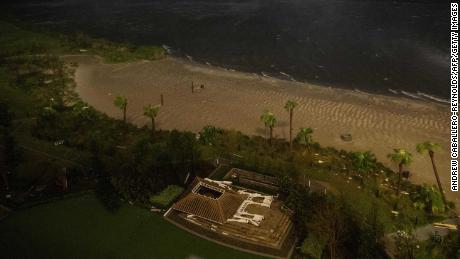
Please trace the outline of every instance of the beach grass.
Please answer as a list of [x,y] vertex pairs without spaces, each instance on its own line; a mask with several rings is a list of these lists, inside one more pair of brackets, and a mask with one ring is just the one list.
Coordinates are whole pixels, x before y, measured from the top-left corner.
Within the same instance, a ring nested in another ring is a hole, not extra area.
[[106,210],[91,192],[83,195],[15,212],[0,224],[0,248],[3,258],[193,258],[257,258],[257,256],[226,248],[192,235],[172,225],[164,220],[162,216],[134,206],[124,205],[118,210],[112,213]]

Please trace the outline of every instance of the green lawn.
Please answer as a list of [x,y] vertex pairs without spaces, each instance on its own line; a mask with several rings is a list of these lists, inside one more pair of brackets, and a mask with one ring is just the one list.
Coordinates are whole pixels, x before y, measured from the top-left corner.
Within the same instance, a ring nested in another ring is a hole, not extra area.
[[10,217],[0,223],[0,253],[2,258],[161,258],[257,258],[257,256],[244,253],[201,239],[178,228],[164,220],[161,216],[135,206],[125,205],[119,210],[113,214],[105,210],[92,193],[85,195],[31,208],[13,213]]

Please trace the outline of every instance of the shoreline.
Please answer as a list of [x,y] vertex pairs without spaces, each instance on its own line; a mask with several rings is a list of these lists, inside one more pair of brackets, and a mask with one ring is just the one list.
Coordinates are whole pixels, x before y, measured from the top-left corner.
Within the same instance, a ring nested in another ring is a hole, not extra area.
[[[294,80],[284,79],[280,77],[269,75],[264,72],[249,72],[237,70],[231,68],[227,68],[222,65],[217,65],[206,62],[197,61],[192,57],[188,55],[180,56],[181,55],[176,56],[169,52],[168,48],[162,47],[168,55],[161,59],[169,59],[181,63],[203,68],[204,69],[218,70],[220,72],[237,73],[246,75],[250,78],[264,78],[299,85],[303,87],[306,85],[319,88],[320,89],[330,89],[334,91],[342,91],[349,94],[356,93],[354,94],[369,96],[376,96],[384,98],[397,99],[401,101],[428,102],[435,106],[446,107],[450,107],[449,99],[444,99],[443,97],[435,96],[421,92],[414,93],[403,90],[397,90],[389,88],[388,87],[387,92],[373,92],[356,88],[352,89],[344,86],[322,84],[313,82],[296,80],[289,74],[280,71],[280,75],[288,76]],[[86,54],[68,54],[60,56],[64,58],[80,57],[97,58],[100,62],[108,65],[127,64],[132,64],[159,61],[157,60],[143,60],[114,63],[106,63],[103,57],[98,55]]]
[[[237,70],[219,65],[215,65],[208,62],[203,63],[195,60],[186,54],[186,58],[180,56],[176,56],[169,54],[168,58],[172,59],[178,62],[189,63],[192,65],[218,70],[222,72],[234,72],[262,78],[266,78],[286,82],[303,85],[309,85],[314,87],[330,89],[369,96],[388,97],[392,99],[400,99],[403,101],[408,101],[429,102],[430,104],[448,107],[450,107],[450,103],[448,99],[444,99],[443,97],[435,96],[421,92],[414,93],[403,90],[396,90],[388,88],[386,93],[369,91],[356,88],[351,88],[343,86],[333,86],[314,82],[295,80],[292,75],[280,71],[280,74],[286,76],[290,77],[294,80],[285,79],[271,75],[269,75],[264,72],[249,72]],[[151,62],[148,60],[138,62]]]
[[285,73],[282,71],[278,71],[278,75],[277,73],[261,71],[255,72],[251,72],[225,67],[225,64],[212,64],[203,59],[195,60],[195,58],[184,53],[176,55],[170,46],[162,45],[168,55],[167,58],[175,59],[179,61],[186,62],[196,65],[225,71],[242,73],[289,82],[312,85],[324,88],[333,88],[333,89],[349,91],[363,94],[385,96],[395,98],[402,98],[412,100],[428,102],[435,104],[450,106],[450,96],[443,97],[435,94],[431,94],[418,91],[416,92],[412,92],[402,89],[398,89],[386,88],[385,91],[370,90],[370,87],[361,86],[361,88],[365,88],[367,89],[354,88],[336,84],[335,85],[324,82],[315,82],[301,79],[297,80],[290,74]]
[[[418,183],[426,182],[435,185],[435,180],[428,157],[417,154],[415,150],[415,144],[428,140],[440,143],[443,149],[435,154],[441,179],[446,190],[450,190],[449,165],[449,106],[437,103],[429,103],[400,96],[388,96],[298,82],[294,82],[211,66],[173,57],[152,61],[144,61],[116,64],[106,64],[96,57],[84,55],[71,55],[62,59],[79,64],[75,74],[76,90],[82,99],[99,110],[115,118],[121,118],[121,112],[113,106],[113,100],[116,95],[125,95],[128,99],[128,120],[137,125],[145,125],[149,120],[142,115],[143,106],[160,103],[160,93],[164,94],[165,105],[161,107],[157,122],[157,128],[187,130],[197,132],[204,126],[210,124],[219,127],[238,130],[249,135],[266,135],[266,131],[259,119],[261,113],[267,109],[272,111],[279,120],[274,132],[275,137],[288,138],[288,113],[282,108],[288,99],[294,100],[300,104],[294,111],[294,131],[301,127],[310,127],[314,128],[313,139],[323,145],[351,151],[372,151],[380,162],[396,170],[386,157],[395,148],[406,148],[413,154],[414,160],[410,170],[413,174],[411,181]],[[351,133],[353,140],[349,142],[342,141],[339,135],[344,133]],[[204,89],[199,89],[194,93],[190,92],[192,80],[196,86],[205,85]],[[446,196],[456,203],[460,202],[453,192],[447,191]]]

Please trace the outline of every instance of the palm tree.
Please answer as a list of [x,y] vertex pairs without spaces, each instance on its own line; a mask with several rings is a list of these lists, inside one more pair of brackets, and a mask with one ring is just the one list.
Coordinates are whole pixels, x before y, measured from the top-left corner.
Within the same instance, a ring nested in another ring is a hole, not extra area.
[[442,200],[442,196],[441,194],[438,190],[437,191],[435,186],[430,186],[426,184],[423,184],[423,185],[419,187],[417,192],[415,196],[415,201],[414,206],[420,209],[424,209],[429,212],[432,213],[444,212],[446,208],[445,204],[447,204]]
[[260,120],[264,123],[267,128],[268,126],[270,130],[269,143],[271,146],[273,135],[273,129],[277,121],[276,118],[272,112],[266,111],[261,115]]
[[123,111],[123,122],[126,123],[126,111],[128,103],[128,101],[126,97],[124,96],[117,96],[114,101],[114,105]]
[[389,159],[398,164],[398,177],[397,190],[397,194],[399,197],[400,189],[401,176],[403,168],[403,167],[409,165],[412,161],[412,154],[406,150],[404,149],[394,149],[394,153],[390,154],[387,155]]
[[294,108],[298,105],[295,101],[291,100],[288,100],[284,106],[285,110],[289,112],[290,120],[290,129],[289,136],[290,150],[292,150],[292,136],[293,128],[292,124],[293,120],[293,112]]
[[152,129],[152,136],[154,136],[155,132],[155,119],[159,112],[159,108],[160,109],[158,106],[154,106],[150,104],[151,105],[147,105],[149,106],[144,107],[144,116],[148,117],[151,119]]
[[[375,169],[376,165],[376,159],[374,154],[369,151],[365,151],[367,152],[354,152],[352,155],[352,161],[354,166],[361,177],[361,184],[364,185],[364,177],[366,176],[368,177],[372,170]],[[375,195],[378,197],[380,193],[379,185],[379,181],[378,177],[371,177],[374,179],[375,185]]]
[[365,151],[367,152],[357,152],[353,153],[353,163],[357,170],[359,174],[366,174],[368,173],[375,168],[376,159],[374,154],[369,151]]
[[442,201],[443,199],[444,204],[447,204],[446,199],[444,193],[436,166],[434,158],[434,151],[438,149],[440,149],[440,145],[437,143],[432,142],[428,141],[425,141],[425,142],[417,144],[416,148],[418,153],[422,154],[426,154],[427,150],[430,157],[434,173],[437,181],[438,187],[442,196]]
[[309,153],[310,153],[310,146],[313,142],[311,134],[313,133],[313,129],[308,127],[309,128],[300,128],[300,129],[296,137],[296,141],[300,144],[305,145]]
[[200,140],[202,143],[210,145],[214,145],[217,137],[218,131],[218,129],[214,126],[210,125],[206,125],[208,126],[203,127],[202,131],[199,132]]

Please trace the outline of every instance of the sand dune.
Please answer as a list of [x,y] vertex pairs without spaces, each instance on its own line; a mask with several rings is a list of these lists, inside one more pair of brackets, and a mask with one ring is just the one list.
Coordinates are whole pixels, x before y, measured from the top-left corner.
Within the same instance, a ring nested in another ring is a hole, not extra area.
[[[168,58],[160,61],[123,64],[104,64],[98,58],[83,56],[75,56],[65,58],[80,64],[76,72],[77,91],[83,99],[96,108],[114,117],[121,117],[121,113],[113,105],[114,96],[121,94],[126,95],[129,101],[128,108],[129,120],[139,125],[148,124],[148,119],[142,116],[142,107],[148,104],[159,104],[161,92],[164,96],[165,104],[160,110],[157,127],[165,129],[178,129],[198,131],[204,126],[210,124],[220,127],[239,130],[248,134],[267,134],[259,118],[261,113],[267,109],[275,113],[278,119],[278,125],[273,133],[278,137],[288,138],[288,113],[282,108],[288,99],[294,99],[299,103],[294,116],[294,129],[306,126],[314,128],[314,139],[324,145],[354,151],[363,151],[370,150],[375,153],[378,159],[394,167],[385,156],[395,148],[408,148],[414,155],[414,161],[410,169],[414,175],[411,180],[418,183],[426,182],[435,183],[429,158],[416,154],[415,144],[429,139],[439,143],[444,148],[436,154],[440,176],[449,197],[459,203],[458,193],[450,192],[449,163],[449,107],[441,105],[406,99],[360,93],[347,90],[341,90],[301,83],[286,81],[197,64],[174,58]],[[341,133],[352,133],[353,141],[344,143],[340,138]],[[191,81],[196,85],[204,84],[205,88],[191,94]]]

